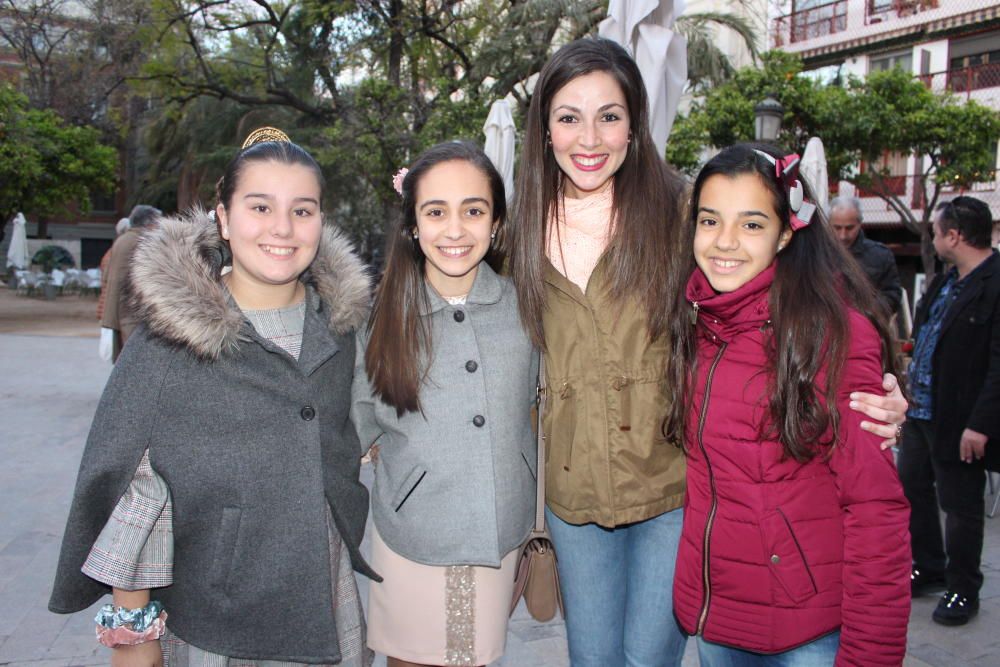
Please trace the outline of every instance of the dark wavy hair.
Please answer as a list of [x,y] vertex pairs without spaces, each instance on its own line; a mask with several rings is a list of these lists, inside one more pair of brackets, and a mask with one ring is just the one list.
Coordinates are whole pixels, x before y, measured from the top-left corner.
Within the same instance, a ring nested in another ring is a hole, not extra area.
[[[862,269],[838,242],[823,214],[817,210],[810,225],[793,233],[787,245],[778,254],[776,273],[769,295],[771,325],[766,347],[768,390],[768,419],[761,437],[780,440],[785,455],[803,463],[836,442],[839,431],[839,414],[836,407],[836,393],[851,340],[847,308],[858,310],[874,325],[881,339],[883,372],[897,372],[893,337],[874,290]],[[738,144],[722,151],[705,165],[695,181],[687,226],[690,240],[697,220],[697,203],[706,180],[719,174],[731,178],[746,174],[755,174],[770,193],[784,229],[789,229],[789,193],[776,176],[774,165],[754,150],[760,150],[776,158],[785,154],[766,144]],[[667,366],[667,380],[676,390],[664,427],[665,436],[674,443],[685,442],[685,425],[693,396],[697,351],[697,331],[688,318],[678,317],[671,325],[671,353]],[[685,255],[688,275],[696,268],[690,244]],[[683,290],[677,296],[677,308],[689,308]],[[806,199],[816,202],[809,186],[800,176],[806,191]],[[819,387],[816,380],[821,370],[825,371],[825,383]]]
[[625,96],[632,138],[624,162],[614,176],[612,227],[606,252],[611,301],[620,303],[632,296],[644,306],[651,339],[666,333],[673,296],[681,287],[681,274],[673,269],[672,257],[681,257],[686,250],[677,232],[682,226],[685,183],[657,154],[649,129],[647,96],[638,67],[625,49],[608,39],[586,38],[572,42],[558,51],[543,68],[535,87],[527,117],[510,234],[510,272],[516,286],[522,323],[536,345],[544,347],[542,316],[545,305],[544,267],[548,223],[562,196],[563,175],[546,140],[551,103],[555,94],[573,79],[595,72],[606,72],[614,78]]
[[375,394],[382,400],[396,409],[397,415],[420,410],[419,389],[426,372],[426,360],[431,359],[432,347],[430,318],[421,316],[430,310],[425,281],[426,258],[414,233],[417,228],[416,191],[420,178],[435,166],[452,161],[462,161],[479,170],[490,183],[493,222],[497,224],[496,237],[484,259],[498,273],[504,261],[506,201],[503,180],[491,161],[477,145],[466,141],[452,141],[438,144],[424,151],[414,162],[403,180],[401,215],[386,237],[386,261],[383,276],[376,292],[372,314],[368,324],[369,340],[365,355],[366,370]]

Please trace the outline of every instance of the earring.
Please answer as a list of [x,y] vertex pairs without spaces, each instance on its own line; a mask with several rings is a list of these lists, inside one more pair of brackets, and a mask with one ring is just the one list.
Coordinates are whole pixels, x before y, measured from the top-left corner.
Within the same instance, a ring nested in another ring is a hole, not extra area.
[[419,238],[418,231],[416,230],[414,230],[412,234],[412,238],[416,240],[417,239]]
[[490,236],[491,240],[495,240],[496,236],[496,230],[492,231]]

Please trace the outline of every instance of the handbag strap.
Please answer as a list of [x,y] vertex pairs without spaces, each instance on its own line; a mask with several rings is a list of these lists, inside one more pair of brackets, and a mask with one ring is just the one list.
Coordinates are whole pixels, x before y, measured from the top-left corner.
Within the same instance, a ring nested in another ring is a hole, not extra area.
[[545,529],[545,516],[544,512],[545,504],[545,439],[543,430],[542,417],[546,402],[546,380],[544,356],[544,352],[539,351],[539,368],[536,389],[537,394],[536,421],[537,458],[536,467],[536,494],[534,530],[539,532]]

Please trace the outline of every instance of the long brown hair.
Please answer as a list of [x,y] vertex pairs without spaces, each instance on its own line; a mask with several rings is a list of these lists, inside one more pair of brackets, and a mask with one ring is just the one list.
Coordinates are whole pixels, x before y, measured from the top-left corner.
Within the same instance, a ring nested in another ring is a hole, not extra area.
[[[780,440],[785,456],[804,463],[838,439],[839,424],[836,396],[850,341],[847,307],[860,311],[875,327],[881,339],[883,372],[897,373],[893,337],[874,290],[863,270],[839,243],[821,212],[816,210],[811,225],[794,232],[787,246],[778,253],[775,277],[769,293],[771,327],[766,346],[768,389],[768,420],[761,437]],[[784,154],[766,144],[740,144],[725,149],[706,164],[695,181],[687,226],[689,240],[697,220],[697,204],[703,184],[713,175],[736,176],[755,173],[770,192],[783,229],[790,229],[789,193],[776,175],[774,165],[754,151],[759,150],[777,158]],[[671,354],[668,360],[667,381],[677,389],[664,426],[666,438],[679,444],[685,441],[685,425],[693,396],[697,352],[697,330],[685,316],[671,322]],[[690,244],[685,255],[688,276],[695,267]],[[683,290],[677,294],[677,308],[689,308]],[[825,385],[817,386],[817,375],[825,370]],[[815,201],[808,184],[802,180],[808,199]]]
[[611,299],[619,303],[632,296],[643,303],[651,339],[665,333],[675,292],[681,288],[681,275],[673,269],[672,258],[683,256],[685,249],[677,233],[683,216],[684,181],[657,154],[649,129],[647,96],[637,65],[622,47],[606,39],[584,38],[561,48],[544,66],[535,87],[527,117],[510,234],[511,274],[517,289],[522,322],[536,346],[544,346],[542,315],[545,304],[544,268],[548,223],[562,196],[563,175],[546,140],[551,103],[555,94],[573,79],[597,71],[609,73],[619,85],[626,100],[632,136],[624,162],[614,176],[612,227],[606,252]]
[[492,199],[492,213],[497,235],[484,259],[496,272],[501,269],[504,259],[504,221],[506,214],[505,192],[502,178],[490,160],[480,148],[471,142],[449,141],[425,150],[414,162],[402,182],[402,212],[387,236],[386,262],[383,275],[375,296],[372,314],[368,324],[369,341],[365,353],[366,370],[376,396],[396,409],[397,415],[420,410],[419,391],[432,351],[430,320],[426,315],[430,308],[425,279],[426,258],[414,234],[417,228],[416,205],[416,188],[422,176],[435,166],[446,162],[463,161],[482,172],[489,182]]

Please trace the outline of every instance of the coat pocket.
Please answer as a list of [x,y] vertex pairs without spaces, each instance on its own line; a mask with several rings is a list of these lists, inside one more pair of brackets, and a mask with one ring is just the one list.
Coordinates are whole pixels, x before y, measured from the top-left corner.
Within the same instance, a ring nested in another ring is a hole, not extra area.
[[399,512],[403,506],[410,498],[410,497],[423,480],[427,471],[421,468],[414,468],[409,474],[397,491],[391,503],[395,512]]
[[239,537],[241,522],[241,509],[237,507],[223,507],[222,514],[216,538],[209,580],[210,586],[222,592],[226,592],[229,577],[233,567],[234,559]]
[[761,518],[760,529],[767,560],[767,564],[773,580],[777,581],[784,592],[794,603],[801,603],[817,593],[818,589],[814,578],[799,542],[788,519],[779,508]]

